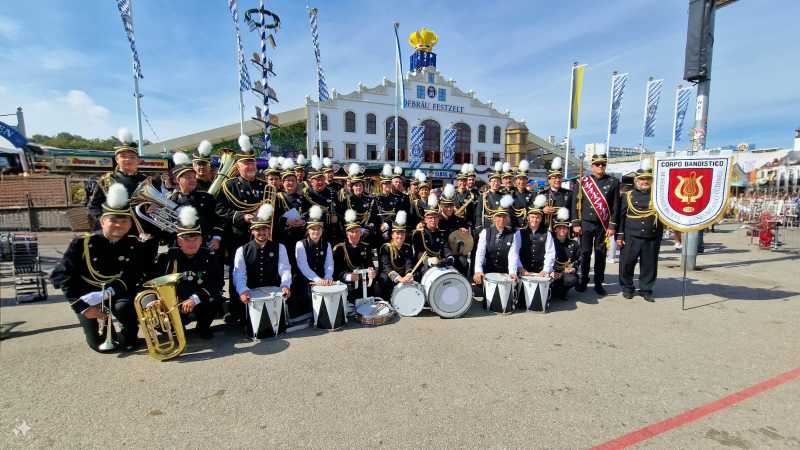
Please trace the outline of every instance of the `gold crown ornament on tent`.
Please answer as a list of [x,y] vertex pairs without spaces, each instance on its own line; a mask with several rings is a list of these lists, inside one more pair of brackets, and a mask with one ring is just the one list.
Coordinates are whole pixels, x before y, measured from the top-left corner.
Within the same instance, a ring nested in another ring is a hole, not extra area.
[[408,42],[415,50],[423,52],[432,52],[433,48],[438,42],[438,36],[432,31],[422,27],[421,29],[410,34]]

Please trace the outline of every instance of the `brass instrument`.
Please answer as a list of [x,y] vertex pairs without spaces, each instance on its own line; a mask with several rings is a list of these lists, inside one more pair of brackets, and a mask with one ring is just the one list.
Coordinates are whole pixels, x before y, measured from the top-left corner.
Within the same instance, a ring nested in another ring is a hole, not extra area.
[[[547,192],[546,198],[547,198],[544,208],[550,207],[554,207],[554,200],[553,196],[552,189],[548,187]],[[545,223],[546,227],[550,230],[552,230],[552,222],[553,224],[552,218],[555,213],[551,213],[549,214],[545,214],[546,218]]]
[[221,189],[224,182],[228,179],[233,177],[236,169],[236,154],[232,151],[223,151],[220,155],[220,167],[212,183],[207,192],[215,197],[216,197]]
[[[115,332],[112,320],[112,312],[111,297],[106,290],[105,283],[103,283],[101,287],[103,298],[101,302],[101,308],[107,316],[106,323],[99,321],[101,327],[99,327],[100,335],[102,335],[104,331],[106,335],[104,342],[98,346],[98,350],[104,352],[109,352],[116,349],[116,345],[113,341],[113,336]],[[105,305],[107,298],[108,300],[108,306]],[[103,330],[102,325],[105,325],[105,330]]]
[[454,214],[458,217],[463,218],[466,211],[466,208],[473,202],[475,195],[471,192],[470,191],[470,196],[468,200],[463,203],[459,208],[455,210]]
[[136,296],[134,303],[138,319],[144,335],[150,356],[157,360],[162,361],[176,357],[182,353],[186,345],[184,329],[180,314],[180,303],[177,298],[176,285],[185,273],[174,273],[152,279],[144,283],[145,289]]
[[160,191],[153,187],[150,181],[146,179],[135,191],[131,199],[131,203],[137,222],[137,227],[141,231],[141,227],[138,223],[139,219],[143,220],[166,232],[175,233],[177,229],[178,219],[178,215],[177,210],[179,205],[165,197]]

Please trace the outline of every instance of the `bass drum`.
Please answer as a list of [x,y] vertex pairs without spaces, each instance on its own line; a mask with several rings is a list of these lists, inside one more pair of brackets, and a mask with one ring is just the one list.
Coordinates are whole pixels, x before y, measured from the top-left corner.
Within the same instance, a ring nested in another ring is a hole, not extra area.
[[414,282],[412,283],[399,284],[394,287],[391,298],[391,304],[401,316],[406,317],[416,316],[423,310],[425,303],[425,292],[423,288],[419,283]]
[[424,288],[429,306],[436,314],[443,318],[456,318],[462,316],[470,309],[472,302],[472,288],[470,282],[456,270],[452,268],[431,267],[423,276],[421,282]]

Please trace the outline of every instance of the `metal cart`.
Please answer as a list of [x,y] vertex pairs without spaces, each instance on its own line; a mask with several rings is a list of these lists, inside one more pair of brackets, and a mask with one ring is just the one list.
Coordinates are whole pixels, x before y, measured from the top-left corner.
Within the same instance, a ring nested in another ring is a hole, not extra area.
[[11,237],[11,248],[14,286],[16,303],[46,300],[48,296],[47,289],[46,273],[42,269],[37,237],[31,233],[14,233]]

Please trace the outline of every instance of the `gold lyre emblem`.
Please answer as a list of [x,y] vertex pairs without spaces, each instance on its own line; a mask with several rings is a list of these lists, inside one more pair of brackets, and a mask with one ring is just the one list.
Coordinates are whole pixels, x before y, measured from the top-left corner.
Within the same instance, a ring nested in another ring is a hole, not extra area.
[[[701,182],[703,175],[698,176],[696,172],[692,171],[687,178],[680,176],[677,177],[679,181],[674,191],[674,193],[684,204],[696,202],[698,198],[702,197],[704,191]],[[683,206],[682,211],[686,213],[693,213],[695,208],[692,206]]]

